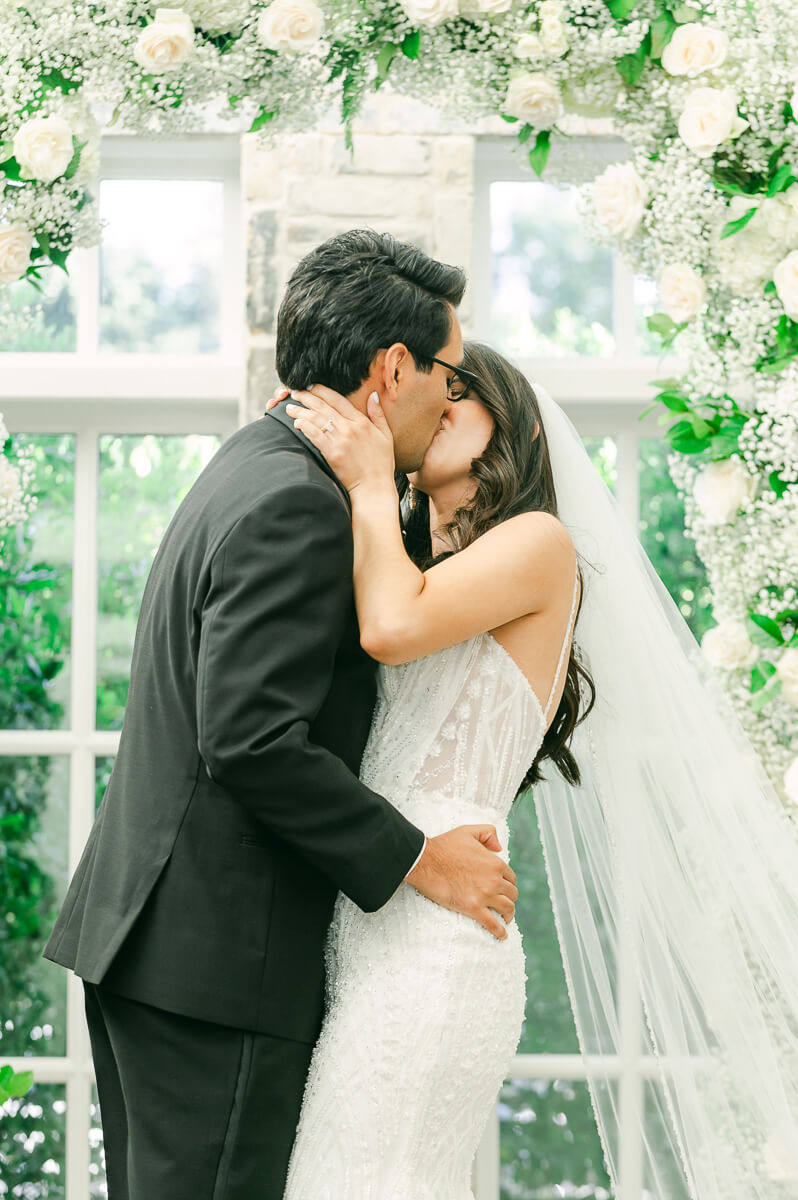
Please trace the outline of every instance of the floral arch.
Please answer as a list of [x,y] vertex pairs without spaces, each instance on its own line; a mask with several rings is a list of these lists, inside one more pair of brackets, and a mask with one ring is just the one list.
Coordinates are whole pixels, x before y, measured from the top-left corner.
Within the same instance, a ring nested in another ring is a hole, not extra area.
[[[702,645],[791,811],[798,811],[798,142],[798,21],[792,0],[712,0],[690,4],[655,0],[226,0],[187,0],[178,8],[158,8],[141,0],[16,0],[0,9],[0,284],[40,280],[43,269],[66,268],[71,247],[97,243],[100,233],[94,189],[102,125],[119,121],[129,130],[152,134],[196,128],[212,101],[234,127],[271,136],[308,127],[336,100],[347,131],[363,96],[389,81],[394,90],[470,116],[499,115],[512,124],[532,169],[541,175],[564,114],[609,115],[632,151],[629,161],[611,166],[583,192],[584,217],[593,235],[618,247],[637,269],[659,281],[660,311],[648,322],[667,348],[676,341],[689,366],[684,378],[659,381],[655,402],[670,419],[671,474],[686,499],[687,529],[709,571],[716,621]],[[0,453],[0,531],[24,515],[25,472]]]

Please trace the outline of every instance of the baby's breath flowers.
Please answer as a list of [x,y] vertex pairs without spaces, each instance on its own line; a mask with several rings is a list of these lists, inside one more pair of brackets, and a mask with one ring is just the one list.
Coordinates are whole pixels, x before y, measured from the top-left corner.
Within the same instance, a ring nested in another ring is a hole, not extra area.
[[[65,263],[72,247],[97,243],[100,235],[94,188],[100,158],[96,101],[122,128],[154,137],[193,129],[211,100],[231,119],[266,136],[312,127],[336,96],[347,131],[365,93],[389,80],[394,89],[465,117],[502,116],[537,173],[544,173],[551,145],[566,131],[565,116],[609,116],[627,147],[626,160],[611,164],[579,197],[590,233],[620,250],[638,272],[657,281],[660,311],[649,320],[667,348],[674,342],[689,364],[684,380],[670,381],[660,397],[672,412],[670,472],[685,498],[687,530],[709,572],[716,623],[703,646],[786,802],[798,812],[798,347],[798,32],[793,0],[706,0],[703,4],[640,0],[192,0],[162,8],[150,0],[36,0],[36,4],[0,4],[0,289]],[[0,489],[7,514],[26,491],[17,467],[6,459]]]

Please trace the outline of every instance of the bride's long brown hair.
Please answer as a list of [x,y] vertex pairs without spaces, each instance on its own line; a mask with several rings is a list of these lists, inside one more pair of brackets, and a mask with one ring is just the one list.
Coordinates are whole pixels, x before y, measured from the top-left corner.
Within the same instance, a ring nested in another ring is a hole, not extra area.
[[[471,544],[487,530],[521,512],[542,510],[557,516],[557,502],[548,447],[537,400],[531,384],[515,366],[487,345],[470,341],[464,345],[463,367],[477,376],[476,396],[493,418],[494,429],[485,451],[471,463],[471,476],[478,482],[472,501],[456,510],[450,522],[439,531],[452,548],[433,557],[431,547],[428,498],[416,488],[414,508],[402,503],[407,552],[422,570]],[[550,758],[567,781],[577,786],[581,780],[578,763],[568,747],[575,727],[588,715],[595,702],[595,688],[590,674],[581,663],[575,640],[570,649],[564,692],[542,744],[520,787],[521,792],[542,778],[540,763]],[[409,484],[406,475],[399,473],[396,480],[402,499],[408,494]],[[580,714],[583,697],[582,683],[588,700]],[[577,621],[582,602],[581,587]]]

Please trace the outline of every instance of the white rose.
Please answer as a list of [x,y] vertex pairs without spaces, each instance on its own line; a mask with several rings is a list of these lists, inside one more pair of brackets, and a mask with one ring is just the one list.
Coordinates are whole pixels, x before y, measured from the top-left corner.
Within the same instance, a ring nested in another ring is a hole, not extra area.
[[0,453],[2,453],[3,447],[9,436],[9,432],[3,418],[3,414],[0,412]]
[[540,37],[534,33],[525,33],[520,36],[515,49],[514,54],[516,58],[525,59],[537,59],[543,57],[543,46]]
[[13,510],[21,498],[22,493],[19,469],[4,456],[0,456],[0,504],[8,510]]
[[317,42],[323,33],[324,19],[321,9],[311,0],[275,0],[258,17],[257,33],[260,41],[267,47],[274,50],[292,53],[301,52]]
[[773,273],[773,278],[779,298],[784,306],[786,314],[793,320],[798,320],[798,251],[791,251],[776,267]]
[[542,0],[539,6],[538,14],[541,21],[551,19],[561,20],[565,14],[565,5],[559,0]]
[[549,126],[558,119],[562,112],[562,103],[561,94],[557,83],[545,75],[537,73],[524,73],[511,78],[504,104],[504,112],[508,115],[515,116],[532,126],[544,128]]
[[566,26],[556,17],[547,17],[542,20],[540,26],[540,36],[543,49],[550,57],[562,57],[569,48]]
[[712,525],[723,525],[733,520],[743,502],[753,498],[758,483],[739,460],[730,458],[722,461],[708,463],[699,473],[694,484],[693,493],[697,504],[707,522]]
[[679,25],[661,56],[662,67],[669,75],[694,77],[704,71],[717,68],[726,60],[729,42],[726,33],[719,29],[694,23]]
[[251,6],[250,0],[185,0],[182,6],[194,23],[209,32],[224,33],[239,29],[250,12]]
[[513,6],[513,0],[478,0],[479,11],[487,16],[499,15],[508,11]]
[[30,263],[30,255],[34,242],[34,236],[21,225],[6,225],[0,227],[0,283],[11,283],[20,279],[25,273]]
[[693,319],[705,304],[707,292],[706,283],[688,263],[678,262],[664,268],[659,278],[660,309],[676,323],[682,323]]
[[20,166],[35,179],[48,183],[63,175],[73,155],[72,129],[68,122],[61,116],[46,116],[31,119],[20,126],[13,140],[13,153]]
[[701,641],[701,649],[708,662],[714,667],[726,670],[730,670],[752,666],[758,657],[757,647],[750,640],[744,622],[734,619],[728,619],[720,622],[705,633]]
[[194,52],[194,28],[190,17],[182,9],[158,8],[152,23],[141,31],[134,49],[134,59],[148,73],[156,74],[165,72],[182,66]]
[[611,234],[628,238],[638,231],[647,199],[647,191],[633,164],[627,163],[609,165],[594,183],[593,200],[597,217],[601,225]]
[[798,757],[796,757],[790,765],[784,775],[783,780],[787,796],[791,803],[798,806]]
[[704,87],[689,93],[678,123],[679,134],[687,146],[702,158],[712,154],[719,145],[737,136],[747,127],[748,123],[739,117],[737,111],[737,95],[733,88],[720,89]]
[[798,707],[798,646],[784,650],[777,664],[777,675],[782,684],[780,696],[794,707]]
[[412,25],[430,28],[457,17],[459,13],[457,0],[401,0],[401,5]]

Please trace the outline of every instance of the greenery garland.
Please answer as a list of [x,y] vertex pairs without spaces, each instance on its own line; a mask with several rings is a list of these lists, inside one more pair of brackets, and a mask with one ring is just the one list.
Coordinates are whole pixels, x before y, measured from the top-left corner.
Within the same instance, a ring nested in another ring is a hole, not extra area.
[[617,246],[641,272],[659,281],[660,311],[648,320],[665,349],[676,343],[690,365],[685,378],[662,380],[655,404],[668,415],[672,476],[686,499],[687,529],[708,569],[717,623],[701,642],[786,802],[798,812],[798,276],[798,23],[791,0],[718,0],[685,4],[674,0],[351,0],[186,0],[180,8],[157,8],[140,0],[29,0],[0,10],[0,283],[40,282],[44,268],[65,268],[72,246],[95,244],[100,236],[94,191],[101,126],[96,113],[137,132],[167,134],[196,127],[212,102],[241,129],[281,132],[310,127],[336,98],[347,132],[365,94],[386,84],[463,116],[499,115],[512,124],[532,170],[542,175],[564,114],[611,115],[631,154],[584,189],[585,219],[594,235]]

